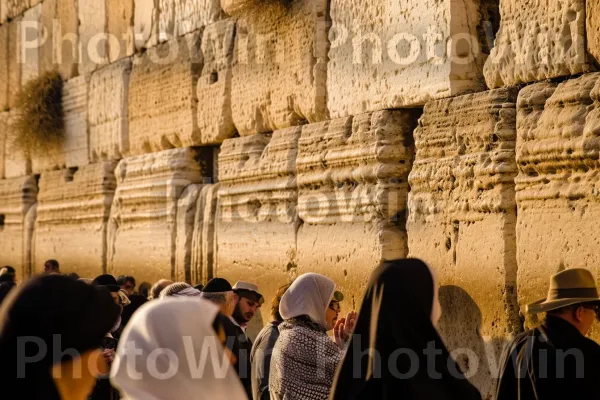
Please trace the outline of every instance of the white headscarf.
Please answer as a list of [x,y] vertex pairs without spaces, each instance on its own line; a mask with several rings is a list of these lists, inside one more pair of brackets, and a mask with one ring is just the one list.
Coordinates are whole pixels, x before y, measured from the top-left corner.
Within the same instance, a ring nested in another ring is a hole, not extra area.
[[213,322],[218,312],[218,307],[207,301],[197,298],[167,298],[160,301],[148,302],[135,313],[121,336],[111,371],[111,381],[121,392],[125,399],[140,400],[192,399],[247,400],[245,392],[212,327]]
[[323,328],[327,328],[326,313],[335,291],[335,283],[330,279],[322,275],[314,273],[306,273],[297,278],[287,290],[280,301],[279,311],[283,319],[288,319],[303,315],[307,315],[315,322],[321,325]]

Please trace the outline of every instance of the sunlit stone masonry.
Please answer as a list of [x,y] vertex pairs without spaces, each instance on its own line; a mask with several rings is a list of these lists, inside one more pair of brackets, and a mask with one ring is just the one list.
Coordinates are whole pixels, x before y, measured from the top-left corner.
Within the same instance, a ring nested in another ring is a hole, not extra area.
[[[450,348],[472,348],[480,358],[480,368],[472,380],[486,393],[494,388],[487,362],[484,341],[490,346],[491,354],[499,359],[504,339],[521,330],[516,297],[517,273],[515,225],[516,211],[514,196],[514,179],[517,173],[515,155],[517,90],[501,89],[476,94],[429,102],[415,131],[416,159],[409,180],[411,190],[408,201],[409,215],[407,226],[409,254],[424,260],[436,271],[439,282],[443,289],[440,293],[443,310],[454,316],[455,321],[443,318],[441,327]],[[474,364],[466,364],[463,369],[475,368]]]
[[61,272],[66,273],[75,272],[82,277],[93,278],[106,270],[107,229],[110,210],[116,186],[114,171],[117,162],[106,162],[80,167],[42,173],[40,178],[33,252],[33,272],[42,273],[45,260],[60,258]]
[[[600,216],[600,197],[598,173],[600,166],[600,73],[594,73],[560,83],[540,83],[526,87],[519,93],[517,127],[517,159],[519,174],[516,180],[516,197],[518,208],[517,239],[518,279],[518,298],[522,308],[528,303],[546,296],[547,277],[566,268],[582,267],[590,269],[598,279],[600,271],[600,257],[598,251],[600,244],[600,228],[598,223]],[[526,322],[529,327],[535,321],[528,318]],[[600,340],[600,332],[595,331],[594,337]]]
[[[252,0],[226,1],[230,6],[225,8],[226,12],[240,12],[241,17],[238,21],[235,43],[235,61],[233,66],[232,97],[233,122],[241,136],[269,132],[305,122],[318,122],[328,118],[327,103],[327,57],[329,46],[328,35],[327,0],[301,1],[286,2],[286,6],[274,1],[263,9]],[[243,12],[243,3],[250,4],[252,11]]]
[[295,274],[296,262],[296,233],[299,222],[297,212],[296,159],[301,127],[293,127],[277,131],[272,134],[262,134],[226,140],[222,145],[219,157],[219,179],[220,183],[217,228],[217,265],[213,274],[234,280],[242,279],[260,283],[262,292],[271,298],[279,286],[285,284]]
[[598,39],[598,16],[600,6],[597,0],[548,0],[541,2],[537,0],[501,0],[500,4],[501,24],[494,47],[485,65],[484,74],[489,88],[505,87],[587,72],[595,69],[595,64],[589,53],[597,57],[600,55],[600,43]]
[[203,174],[209,164],[201,151],[190,148],[181,148],[127,158],[120,161],[115,171],[117,187],[110,214],[108,237],[107,263],[109,273],[133,275],[140,281],[154,282],[162,278],[171,278],[175,271],[176,241],[176,220],[178,199],[188,185],[203,182]]
[[417,121],[419,111],[397,110],[371,113],[304,126],[298,146],[297,172],[298,188],[298,213],[302,222],[297,235],[297,263],[298,273],[317,272],[331,277],[347,296],[346,308],[360,303],[369,274],[382,260],[406,257],[408,250],[405,224],[408,187],[408,174],[412,165],[414,151],[412,133]]
[[331,0],[330,12],[332,23],[330,60],[327,67],[327,83],[328,105],[332,118],[353,115],[382,109],[421,105],[432,99],[437,99],[485,89],[481,68],[492,44],[497,22],[498,0],[469,0],[458,2],[451,0],[407,1],[377,0]]
[[17,271],[18,279],[23,279],[31,274],[31,246],[35,217],[35,206],[38,190],[35,176],[24,176],[17,178],[0,180],[0,251],[3,265],[12,265]]

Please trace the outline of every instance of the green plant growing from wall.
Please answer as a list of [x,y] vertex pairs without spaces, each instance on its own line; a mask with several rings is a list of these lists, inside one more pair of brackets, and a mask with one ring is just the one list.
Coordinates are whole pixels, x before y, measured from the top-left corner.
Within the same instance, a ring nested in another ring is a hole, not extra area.
[[14,143],[15,149],[22,151],[27,155],[52,153],[58,150],[62,145],[64,138],[64,119],[62,103],[63,82],[59,73],[54,71],[50,71],[42,74],[37,78],[30,80],[21,90],[18,95],[16,116],[13,121]]

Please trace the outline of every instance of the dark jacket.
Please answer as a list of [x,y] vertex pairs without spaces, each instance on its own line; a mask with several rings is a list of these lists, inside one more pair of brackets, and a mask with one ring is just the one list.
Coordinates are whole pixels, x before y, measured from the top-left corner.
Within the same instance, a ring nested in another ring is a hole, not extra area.
[[[111,384],[108,376],[104,376],[98,378],[94,387],[92,391],[88,397],[88,400],[119,400],[119,394],[117,390],[113,388]],[[117,341],[114,337],[106,336],[103,341],[102,346],[102,350],[107,349],[111,349],[115,350],[117,346]]]
[[251,374],[250,355],[252,347],[252,343],[241,328],[232,322],[230,319],[220,313],[218,317],[223,327],[227,337],[226,346],[236,357],[236,361],[234,367],[246,392],[249,399],[252,399]]
[[600,379],[600,346],[584,336],[569,322],[557,317],[548,316],[540,327],[519,335],[512,342],[503,356],[503,367],[497,389],[497,400],[530,400],[563,399],[592,399],[598,397],[598,386]]
[[274,346],[279,336],[279,322],[273,321],[263,328],[257,337],[253,345],[250,358],[252,370],[251,375],[253,400],[270,400],[269,385],[270,363]]

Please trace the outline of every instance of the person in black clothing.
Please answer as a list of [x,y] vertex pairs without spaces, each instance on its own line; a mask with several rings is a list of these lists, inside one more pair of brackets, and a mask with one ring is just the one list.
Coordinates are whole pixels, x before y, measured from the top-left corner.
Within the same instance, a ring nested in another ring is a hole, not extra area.
[[497,385],[496,400],[520,400],[571,399],[590,399],[598,397],[598,379],[600,379],[600,345],[585,337],[598,315],[600,300],[594,278],[587,269],[568,269],[551,277],[550,287],[547,298],[528,305],[526,310],[531,313],[547,313],[541,326],[517,336],[508,347],[502,362],[503,368]]
[[[109,291],[114,303],[120,308],[119,317],[115,324],[105,336],[103,339],[101,348],[103,353],[104,359],[110,368],[114,360],[115,353],[118,343],[117,338],[112,334],[118,330],[122,322],[121,315],[123,311],[123,305],[119,295],[120,287],[114,277],[108,274],[104,274],[97,277],[92,281],[92,285],[98,287],[103,287]],[[108,375],[105,375],[98,378],[97,382],[92,392],[87,400],[118,400],[119,396],[118,391],[111,386]]]
[[[481,396],[477,389],[466,379],[444,344],[435,327],[441,313],[437,296],[438,289],[433,274],[425,263],[416,259],[407,259],[386,262],[372,273],[353,334],[344,357],[338,368],[331,393],[330,399],[341,400],[399,399],[408,400],[480,400]],[[432,355],[428,350],[432,343],[434,351]]]
[[[92,388],[96,380],[95,376],[97,372],[108,373],[107,365],[103,365],[103,370],[97,371],[92,366],[97,364],[89,360],[102,360],[99,348],[103,338],[118,318],[119,307],[114,304],[108,291],[103,288],[95,288],[61,275],[48,275],[33,278],[22,285],[0,306],[0,374],[3,386],[18,398],[33,400],[60,400],[85,398]],[[2,398],[14,398],[3,392]],[[24,338],[33,338],[29,341],[23,341]],[[43,345],[48,351],[41,351]]]
[[6,266],[1,269],[0,270],[0,283],[11,282],[16,284],[16,271],[13,267],[9,266]]

